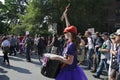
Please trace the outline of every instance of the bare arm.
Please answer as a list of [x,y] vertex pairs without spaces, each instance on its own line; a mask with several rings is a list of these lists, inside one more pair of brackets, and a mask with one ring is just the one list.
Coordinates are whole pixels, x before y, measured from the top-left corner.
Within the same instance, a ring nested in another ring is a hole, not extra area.
[[99,48],[99,51],[102,52],[109,52],[111,50],[107,49],[103,49]]
[[68,18],[66,12],[64,12],[65,21],[66,23],[66,27],[69,27],[70,25],[69,20],[68,22]]
[[71,65],[73,62],[74,56],[72,55],[68,55],[67,59],[65,58],[57,57],[53,57],[50,59],[54,60],[58,60],[66,64]]
[[111,50],[110,52],[111,54],[115,55],[119,52]]
[[62,62],[66,64],[71,65],[73,62],[74,56],[72,55],[68,55],[68,56],[67,60],[66,58],[59,60]]
[[52,43],[51,41],[50,46],[52,46],[55,41],[55,37],[53,37],[52,39]]

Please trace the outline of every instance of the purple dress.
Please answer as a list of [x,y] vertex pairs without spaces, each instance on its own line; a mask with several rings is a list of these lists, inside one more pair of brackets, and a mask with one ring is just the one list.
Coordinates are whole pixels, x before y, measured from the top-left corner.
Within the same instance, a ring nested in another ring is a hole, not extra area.
[[82,68],[77,65],[77,55],[75,47],[75,43],[74,45],[73,42],[69,42],[71,43],[68,43],[66,48],[64,50],[62,55],[67,55],[65,56],[69,55],[73,55],[74,57],[73,63],[70,65],[65,66],[60,72],[57,76],[56,79],[57,80],[88,80],[85,74],[82,69]]

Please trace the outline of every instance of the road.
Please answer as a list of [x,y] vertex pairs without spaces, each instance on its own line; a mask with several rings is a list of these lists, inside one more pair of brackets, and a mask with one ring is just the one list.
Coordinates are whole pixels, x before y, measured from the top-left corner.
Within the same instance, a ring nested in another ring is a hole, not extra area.
[[[34,55],[34,54],[31,56],[32,60],[32,62],[26,62],[25,57],[25,56],[18,54],[15,56],[9,56],[10,60],[10,66],[8,66],[2,63],[3,58],[1,57],[0,58],[0,80],[55,80],[53,79],[52,79],[45,77],[42,75],[41,76],[40,69],[41,71],[41,66],[37,58],[37,55]],[[97,79],[92,76],[94,74],[89,71],[91,70],[85,70],[84,67],[86,66],[81,65],[81,66],[83,69],[88,78],[88,80],[105,80],[102,78],[106,77],[108,77],[103,75],[102,74],[101,79]],[[1,55],[2,57],[2,52],[0,50],[0,57]]]

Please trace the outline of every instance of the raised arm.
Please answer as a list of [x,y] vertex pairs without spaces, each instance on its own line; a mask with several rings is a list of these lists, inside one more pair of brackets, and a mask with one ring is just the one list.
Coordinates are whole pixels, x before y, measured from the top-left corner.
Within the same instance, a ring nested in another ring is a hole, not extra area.
[[64,12],[64,16],[66,24],[66,27],[69,27],[70,25],[67,15],[67,14],[68,13]]
[[64,12],[63,13],[62,18],[61,16],[61,20],[62,22],[65,18],[66,26],[67,27],[71,26],[70,25],[69,21],[67,17],[67,12],[70,6],[70,2],[66,7]]

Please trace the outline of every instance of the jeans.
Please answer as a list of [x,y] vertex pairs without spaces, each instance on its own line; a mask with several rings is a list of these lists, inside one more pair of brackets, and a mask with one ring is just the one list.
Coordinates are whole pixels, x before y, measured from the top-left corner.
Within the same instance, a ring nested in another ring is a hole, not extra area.
[[88,49],[87,56],[88,68],[89,69],[91,69],[93,62],[92,64],[93,60],[94,49]]
[[108,66],[107,62],[107,59],[101,59],[99,65],[97,69],[96,75],[99,76],[100,76],[102,72],[104,67],[106,68],[104,69],[108,71],[109,64]]
[[10,54],[9,54],[10,56],[13,52],[15,56],[16,54],[16,52],[15,47],[17,46],[10,46]]
[[117,76],[117,79],[115,80],[120,80],[120,62],[119,65],[119,72]]
[[30,54],[30,47],[26,47],[26,59],[27,61],[31,61]]
[[96,51],[93,57],[93,71],[96,71],[98,66],[100,62],[100,52]]

